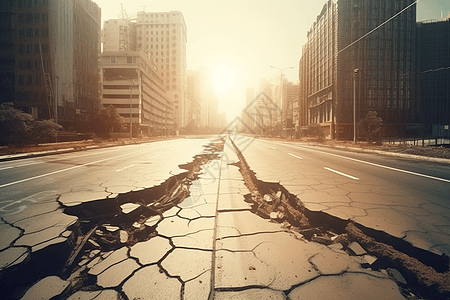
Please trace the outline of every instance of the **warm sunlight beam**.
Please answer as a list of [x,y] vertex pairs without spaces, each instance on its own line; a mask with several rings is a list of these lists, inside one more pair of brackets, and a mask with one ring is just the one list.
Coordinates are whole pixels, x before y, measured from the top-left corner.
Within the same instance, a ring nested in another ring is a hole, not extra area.
[[215,90],[219,93],[227,92],[228,91],[235,87],[236,81],[236,76],[235,72],[232,68],[227,65],[217,65],[213,70],[213,83]]

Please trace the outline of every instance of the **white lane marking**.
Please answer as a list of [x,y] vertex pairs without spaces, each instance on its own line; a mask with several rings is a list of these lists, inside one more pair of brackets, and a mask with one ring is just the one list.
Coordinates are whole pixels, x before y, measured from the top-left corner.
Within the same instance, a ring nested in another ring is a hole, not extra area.
[[314,150],[317,152],[321,152],[321,153],[349,160],[366,164],[386,169],[400,172],[408,174],[422,177],[436,180],[450,183],[450,180],[442,178],[432,176],[418,173],[410,171],[400,169],[386,166],[373,163],[356,159],[343,156],[329,153],[318,150]]
[[277,150],[276,149],[278,148],[272,147],[269,148]]
[[130,165],[120,169],[115,170],[115,172],[119,172],[129,168],[135,166],[135,164],[132,164]]
[[38,164],[42,163],[43,162],[30,162],[32,163],[28,163],[12,166],[0,168],[0,171],[3,170],[14,168],[17,168],[27,166]]
[[148,158],[151,159],[156,158],[157,157],[161,155],[162,154],[157,154],[159,155],[156,155],[152,157]]
[[359,180],[359,178],[346,174],[330,168],[325,167],[323,168],[327,170],[343,176],[356,180]]
[[303,158],[293,154],[289,153],[287,153],[287,154],[297,158],[299,159],[303,159]]
[[129,153],[121,155],[110,158],[100,160],[72,167],[52,172],[32,177],[17,181],[8,183],[6,184],[0,185],[0,189],[1,188],[9,186],[20,183],[26,182],[32,180],[37,179],[56,174],[71,170],[90,165],[114,159],[128,155],[129,155]]

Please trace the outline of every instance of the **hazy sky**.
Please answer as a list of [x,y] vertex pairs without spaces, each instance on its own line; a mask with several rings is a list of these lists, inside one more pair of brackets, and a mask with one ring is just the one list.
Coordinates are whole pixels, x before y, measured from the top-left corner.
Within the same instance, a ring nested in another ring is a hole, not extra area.
[[[222,92],[218,95],[220,100],[220,109],[226,112],[229,119],[239,113],[239,109],[245,104],[245,87],[252,87],[257,88],[261,78],[274,78],[280,76],[280,71],[269,67],[274,66],[279,68],[294,67],[293,69],[283,70],[283,74],[291,81],[298,82],[298,64],[301,54],[301,49],[306,41],[306,34],[320,12],[326,0],[93,0],[102,8],[102,21],[120,17],[122,4],[127,14],[132,17],[139,11],[156,12],[179,11],[183,13],[187,28],[187,68],[191,70],[198,70],[203,67],[213,70],[219,65],[224,65],[235,74],[236,84],[228,83],[232,88],[226,92]],[[440,18],[442,12],[445,17],[450,11],[450,0],[419,0],[417,21]]]

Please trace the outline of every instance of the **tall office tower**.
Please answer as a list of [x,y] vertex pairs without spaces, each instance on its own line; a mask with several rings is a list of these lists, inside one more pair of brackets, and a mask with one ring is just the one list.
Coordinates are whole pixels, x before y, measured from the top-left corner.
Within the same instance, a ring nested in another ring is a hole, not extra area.
[[174,104],[174,116],[175,127],[177,130],[187,125],[188,120],[187,116],[189,111],[187,93],[186,89],[187,81],[186,47],[187,39],[187,30],[184,18],[181,12],[174,11],[168,12],[141,12],[137,13],[136,25],[137,37],[137,50],[141,50],[148,53],[152,56],[159,68],[160,75],[163,80],[163,85],[166,91],[168,97],[172,99]]
[[450,15],[445,19],[417,23],[417,29],[418,57],[420,77],[419,91],[421,106],[421,121],[425,126],[423,133],[438,136],[450,136],[450,68]]
[[308,33],[308,41],[303,49],[302,58],[302,67],[303,73],[299,74],[302,85],[307,87],[308,123],[320,123],[330,137],[349,139],[354,135],[353,122],[364,118],[368,111],[376,111],[383,120],[384,136],[401,136],[406,134],[407,124],[416,121],[418,117],[418,109],[415,85],[417,79],[415,54],[416,40],[416,7],[414,0],[328,0]]
[[0,24],[0,98],[0,103],[9,102],[13,102],[15,98],[15,55],[14,32],[13,30],[16,18],[14,0],[8,0],[0,2]]
[[75,110],[75,114],[69,114],[70,120],[70,124],[73,124],[72,128],[78,131],[85,131],[89,130],[89,121],[97,112],[100,107],[100,102],[99,91],[100,87],[99,66],[99,59],[101,48],[101,38],[100,34],[101,22],[101,10],[93,1],[87,0],[74,0],[73,34],[74,36],[74,50],[73,54],[74,68],[74,103],[71,111]]
[[[94,85],[98,72],[98,61],[100,22],[100,7],[90,0],[18,0],[16,1],[2,1],[0,8],[2,13],[6,18],[6,23],[1,25],[7,51],[0,51],[0,61],[5,61],[8,70],[6,80],[0,81],[2,85],[1,102],[14,102],[15,106],[31,114],[37,119],[44,119],[53,118],[67,129],[74,128],[77,104],[80,99],[88,108],[96,105],[98,88]],[[94,83],[89,85],[90,80]],[[82,96],[76,93],[81,92]]]

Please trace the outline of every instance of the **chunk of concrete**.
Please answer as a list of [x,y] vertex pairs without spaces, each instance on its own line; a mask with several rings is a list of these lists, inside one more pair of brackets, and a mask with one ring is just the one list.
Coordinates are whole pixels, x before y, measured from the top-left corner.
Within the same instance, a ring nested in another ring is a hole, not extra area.
[[321,276],[296,288],[289,293],[288,299],[295,300],[305,299],[326,300],[358,300],[362,299],[367,300],[379,300],[381,295],[383,300],[405,300],[398,287],[392,280],[376,277],[362,273],[343,273],[345,274],[334,276]]
[[367,254],[367,253],[357,242],[353,242],[348,245],[348,249],[352,255],[361,256]]
[[106,288],[111,287],[115,287],[119,285],[123,280],[132,274],[136,270],[140,267],[135,260],[131,259],[126,260],[121,262],[117,264],[112,266],[97,276],[97,283],[98,285]]
[[125,282],[122,289],[126,296],[130,299],[180,299],[181,286],[181,282],[175,278],[169,278],[163,271],[162,273],[157,265],[153,265],[139,269],[131,278],[130,278]]
[[50,299],[60,295],[69,287],[70,283],[56,276],[49,276],[42,279],[35,284],[30,288],[28,289],[26,293],[20,300]]
[[388,275],[394,280],[398,283],[405,285],[407,284],[407,282],[406,280],[400,272],[396,269],[392,268],[388,268],[387,271]]
[[114,299],[121,300],[123,299],[117,291],[113,290],[103,290],[101,291],[79,291],[70,296],[67,300],[93,300],[91,299],[100,300],[107,300]]
[[138,243],[131,247],[130,256],[138,259],[140,263],[144,265],[158,262],[172,247],[168,241],[170,240],[157,236],[147,241]]
[[235,291],[225,292],[216,292],[214,299],[216,300],[243,299],[263,299],[278,300],[282,300],[287,299],[282,291],[277,291],[269,289],[248,289],[248,290],[233,292]]
[[211,268],[212,262],[212,253],[209,251],[205,251],[189,249],[181,249],[177,248],[172,252],[163,260],[161,264],[164,269],[172,276],[179,276],[183,281],[187,281],[195,278]]

